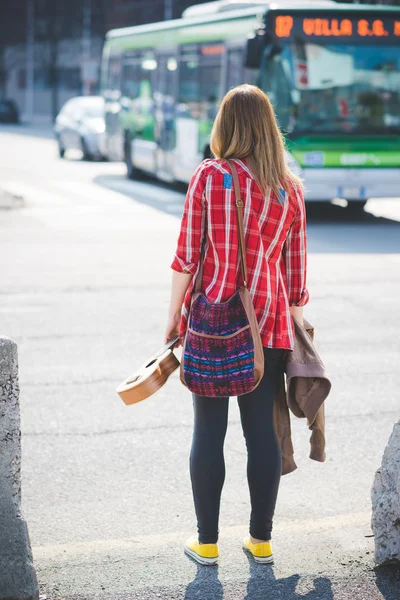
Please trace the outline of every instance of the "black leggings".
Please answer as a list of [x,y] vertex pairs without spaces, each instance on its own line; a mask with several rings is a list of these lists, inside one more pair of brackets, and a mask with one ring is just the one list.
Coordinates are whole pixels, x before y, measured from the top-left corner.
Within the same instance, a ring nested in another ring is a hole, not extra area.
[[[263,540],[271,540],[272,523],[281,475],[281,454],[273,423],[273,409],[278,377],[283,369],[285,349],[270,349],[264,347],[265,366],[263,379],[254,391],[238,397],[242,427],[248,452],[247,474],[251,503],[250,534],[255,538]],[[218,539],[218,525],[221,493],[225,477],[225,466],[223,448],[228,422],[228,406],[229,398],[210,398],[192,394],[194,410],[194,430],[190,458],[190,472],[197,520],[199,539],[200,543],[216,543]]]

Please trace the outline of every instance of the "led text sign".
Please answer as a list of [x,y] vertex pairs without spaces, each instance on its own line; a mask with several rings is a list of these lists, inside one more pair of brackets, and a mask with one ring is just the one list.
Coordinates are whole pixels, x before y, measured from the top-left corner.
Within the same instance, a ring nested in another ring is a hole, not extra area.
[[333,42],[342,40],[361,41],[385,40],[385,43],[400,43],[400,13],[397,18],[374,16],[363,17],[329,16],[316,17],[282,14],[274,16],[273,31],[275,37],[282,40],[295,39],[299,37],[310,40],[329,39]]

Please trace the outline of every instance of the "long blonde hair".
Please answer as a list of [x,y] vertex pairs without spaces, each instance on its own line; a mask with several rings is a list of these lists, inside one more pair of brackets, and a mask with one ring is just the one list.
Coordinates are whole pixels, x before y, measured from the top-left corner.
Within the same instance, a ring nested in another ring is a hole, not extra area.
[[230,90],[223,99],[212,129],[210,146],[213,154],[217,159],[230,158],[245,158],[249,169],[261,190],[265,195],[269,185],[278,196],[282,187],[287,191],[290,182],[296,185],[301,185],[301,180],[292,173],[285,162],[283,137],[277,123],[272,105],[265,93],[253,85],[243,84]]

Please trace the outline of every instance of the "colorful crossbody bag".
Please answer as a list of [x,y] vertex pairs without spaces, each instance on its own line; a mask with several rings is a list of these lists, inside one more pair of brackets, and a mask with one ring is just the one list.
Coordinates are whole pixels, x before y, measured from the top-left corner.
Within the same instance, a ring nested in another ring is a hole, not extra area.
[[243,202],[240,196],[240,190],[237,172],[234,163],[228,159],[233,178],[238,227],[241,269],[244,284],[224,303],[210,303],[201,291],[204,260],[204,248],[201,254],[200,263],[189,310],[188,325],[184,340],[180,369],[180,379],[188,389],[198,395],[210,397],[221,397],[238,396],[251,392],[260,383],[264,370],[264,357],[260,332],[251,297],[247,285],[247,272],[244,227],[243,222]]

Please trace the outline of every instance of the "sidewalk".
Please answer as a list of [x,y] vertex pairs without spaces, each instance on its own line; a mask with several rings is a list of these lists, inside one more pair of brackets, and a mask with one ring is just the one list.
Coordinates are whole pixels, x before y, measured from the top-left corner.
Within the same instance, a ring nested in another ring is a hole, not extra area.
[[273,546],[275,561],[273,565],[258,565],[241,550],[240,540],[245,528],[236,526],[221,530],[220,547],[220,563],[218,567],[201,567],[183,555],[182,544],[189,532],[185,531],[178,534],[139,537],[121,540],[103,540],[96,542],[32,548],[38,570],[38,577],[49,600],[64,598],[78,600],[155,600],[159,598],[167,600],[267,600],[398,600],[400,596],[400,569],[393,566],[375,568],[373,561],[373,538],[369,537],[368,514],[361,513],[357,515],[299,522],[293,521],[277,522],[273,539]]

